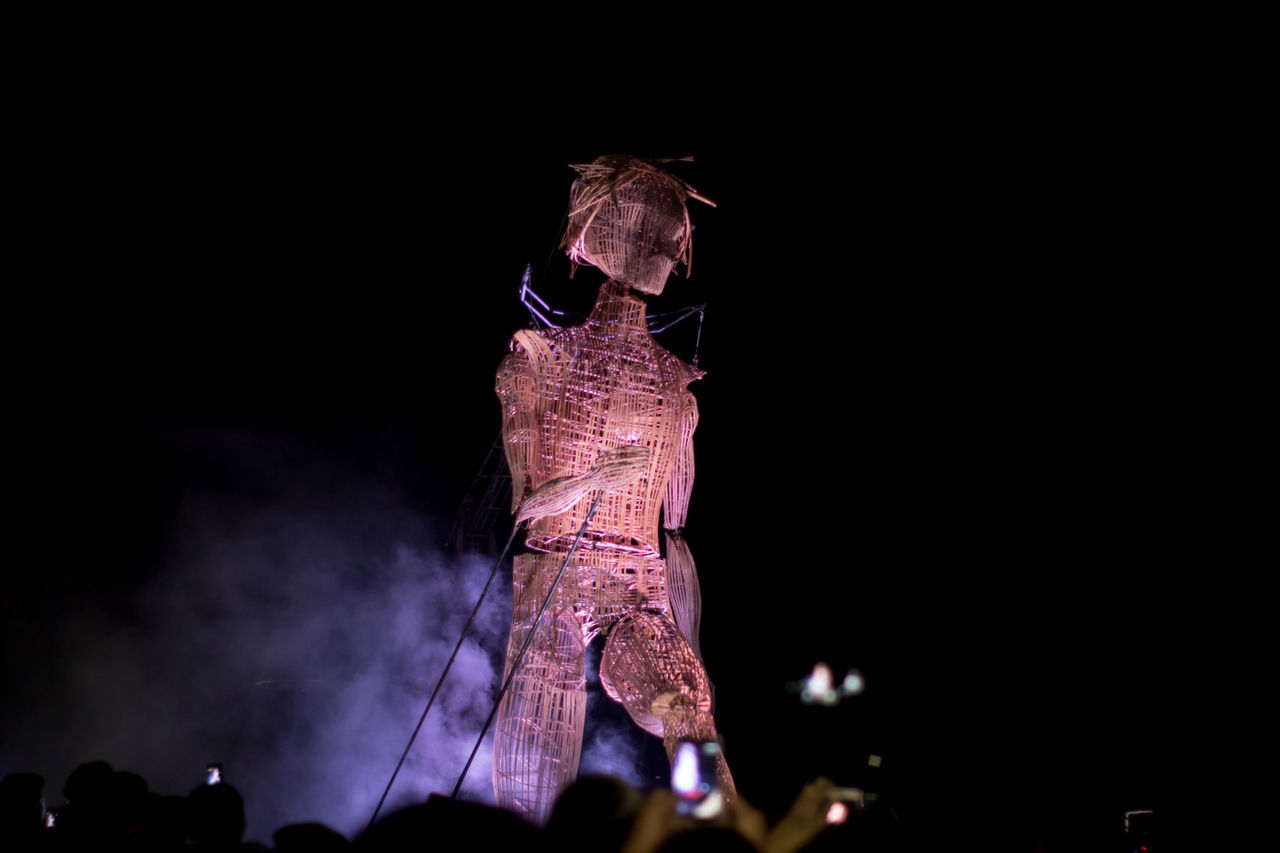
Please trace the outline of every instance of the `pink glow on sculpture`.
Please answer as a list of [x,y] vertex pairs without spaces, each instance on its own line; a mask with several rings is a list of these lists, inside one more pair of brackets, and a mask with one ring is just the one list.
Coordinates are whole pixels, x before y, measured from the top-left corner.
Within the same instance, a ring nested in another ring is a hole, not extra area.
[[[574,262],[595,265],[608,275],[588,320],[578,327],[517,331],[496,378],[516,520],[529,522],[526,545],[532,552],[515,558],[513,613],[507,669],[531,632],[534,638],[501,704],[495,737],[494,782],[499,804],[543,821],[559,792],[575,778],[581,753],[586,702],[583,651],[596,635],[607,636],[599,667],[602,687],[643,729],[662,738],[671,760],[680,740],[713,741],[717,737],[710,711],[710,686],[697,648],[700,596],[693,558],[681,535],[694,476],[692,436],[698,420],[696,401],[687,386],[703,374],[661,347],[648,332],[645,303],[631,292],[660,293],[675,263],[688,260],[690,228],[685,198],[697,195],[687,184],[648,163],[627,157],[609,157],[574,167],[581,175],[572,187],[568,228],[563,243]],[[568,554],[597,496],[601,498],[576,554]],[[566,570],[540,623],[535,619],[562,565]],[[732,795],[732,779],[722,759],[717,770],[722,790]],[[659,551],[659,514],[665,529],[665,560]]]

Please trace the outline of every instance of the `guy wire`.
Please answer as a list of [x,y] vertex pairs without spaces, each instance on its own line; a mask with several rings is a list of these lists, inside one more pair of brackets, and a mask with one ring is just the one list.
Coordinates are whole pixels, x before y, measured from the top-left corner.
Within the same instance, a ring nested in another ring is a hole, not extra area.
[[535,635],[542,618],[554,595],[570,561],[575,553],[582,538],[602,499],[603,490],[599,490],[577,534],[570,550],[563,561],[560,568],[540,609],[532,622],[532,626],[514,661],[469,757],[450,797],[456,799],[468,771],[495,716],[502,698],[506,694]]
[[463,628],[452,654],[438,680],[426,706],[411,736],[370,819],[369,827],[373,826],[406,759],[424,723],[440,689],[454,662],[467,632],[475,618],[498,570],[506,556],[521,525],[516,523],[501,553],[495,562],[493,568],[469,618]]

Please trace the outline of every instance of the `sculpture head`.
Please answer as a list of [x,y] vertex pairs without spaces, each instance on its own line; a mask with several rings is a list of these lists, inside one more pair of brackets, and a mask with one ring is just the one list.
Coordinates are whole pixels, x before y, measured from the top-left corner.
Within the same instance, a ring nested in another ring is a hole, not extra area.
[[573,164],[580,177],[572,185],[568,225],[562,245],[573,262],[594,265],[611,278],[648,294],[660,294],[677,262],[689,263],[691,227],[685,200],[690,196],[711,204],[683,181],[648,162],[624,155],[603,156],[588,164]]

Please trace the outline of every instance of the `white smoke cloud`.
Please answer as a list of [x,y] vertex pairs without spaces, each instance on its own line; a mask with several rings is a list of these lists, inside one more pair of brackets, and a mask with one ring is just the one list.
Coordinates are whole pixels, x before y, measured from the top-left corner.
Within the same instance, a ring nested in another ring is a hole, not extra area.
[[[162,570],[135,592],[128,628],[107,611],[67,614],[59,632],[67,649],[50,650],[49,690],[40,703],[6,712],[6,729],[27,734],[26,743],[6,737],[4,764],[11,769],[36,769],[48,778],[47,796],[55,804],[67,773],[79,763],[100,758],[145,776],[154,792],[185,794],[202,781],[205,763],[222,762],[225,779],[245,795],[249,839],[267,842],[275,828],[298,821],[321,821],[351,836],[365,827],[491,569],[490,560],[472,554],[449,558],[432,546],[436,526],[409,508],[396,488],[360,471],[319,476],[305,463],[298,472],[276,470],[270,489],[189,487],[168,536],[173,545]],[[422,800],[431,792],[450,794],[492,704],[510,616],[510,571],[498,575],[383,811]],[[463,797],[491,802],[491,745],[484,744],[468,774]],[[212,434],[201,440],[234,448],[211,453],[217,462],[246,464],[235,436]],[[248,453],[255,458],[274,449],[269,441]]]
[[588,726],[586,743],[584,747],[579,770],[580,775],[595,774],[611,775],[637,787],[645,787],[648,783],[641,771],[640,752],[629,732],[618,726],[597,724]]
[[[9,769],[33,769],[47,776],[47,795],[54,804],[68,772],[81,762],[99,759],[142,774],[159,794],[185,794],[202,781],[206,763],[222,762],[225,779],[245,795],[249,839],[268,842],[273,831],[292,822],[321,821],[352,837],[365,827],[493,565],[479,555],[445,556],[436,546],[440,525],[412,508],[394,483],[299,447],[295,437],[223,429],[183,435],[182,459],[198,454],[223,477],[194,477],[168,527],[169,547],[161,569],[130,595],[131,618],[103,609],[61,614],[57,632],[66,648],[47,650],[51,667],[42,701],[6,711],[3,763]],[[496,695],[511,613],[509,565],[500,571],[384,808],[384,812],[454,788]],[[646,737],[598,690],[598,652],[593,646],[588,663],[592,694],[581,772],[610,774],[643,785],[639,745]],[[462,797],[492,803],[490,734],[469,770]]]

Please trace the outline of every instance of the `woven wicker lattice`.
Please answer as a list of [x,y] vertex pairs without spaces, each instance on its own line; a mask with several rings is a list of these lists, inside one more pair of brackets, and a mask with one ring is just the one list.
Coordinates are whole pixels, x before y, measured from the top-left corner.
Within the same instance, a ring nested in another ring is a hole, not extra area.
[[602,157],[589,164],[574,164],[580,178],[573,183],[566,233],[562,243],[573,262],[595,265],[611,278],[646,293],[660,293],[677,262],[690,263],[691,229],[685,201],[689,197],[711,203],[682,181],[644,160],[618,155]]
[[[587,700],[584,672],[584,650],[582,630],[573,615],[562,608],[547,612],[513,682],[501,703],[495,733],[494,780],[499,799],[505,807],[544,821],[557,794],[575,779],[580,755]],[[509,661],[527,638],[528,620],[524,626],[513,626],[508,649]]]
[[600,678],[609,695],[624,705],[633,720],[648,732],[661,736],[671,735],[674,739],[714,735],[710,727],[710,686],[700,662],[687,641],[667,614],[656,610],[633,608],[614,628],[600,662]]
[[[500,368],[496,389],[504,407],[508,459],[513,477],[513,502],[521,518],[542,515],[530,524],[527,546],[539,551],[567,551],[591,504],[584,496],[591,484],[574,480],[597,471],[597,477],[621,476],[632,481],[606,491],[587,535],[590,546],[658,555],[658,513],[669,490],[677,505],[668,508],[668,527],[682,525],[692,476],[691,439],[697,417],[695,400],[686,386],[703,374],[660,347],[647,332],[644,301],[625,294],[625,287],[611,281],[602,287],[601,295],[586,325],[557,330],[517,332],[512,353]],[[673,471],[681,487],[667,490]]]
[[[600,633],[607,637],[601,664],[601,683],[643,729],[662,737],[670,756],[681,738],[715,739],[710,687],[697,650],[700,597],[693,559],[681,536],[694,475],[692,436],[699,416],[688,385],[703,374],[658,346],[647,330],[644,304],[627,286],[658,293],[676,260],[687,259],[689,229],[684,203],[692,188],[647,163],[629,158],[605,158],[577,168],[583,177],[573,185],[569,255],[599,266],[616,279],[605,283],[587,323],[572,328],[517,332],[495,382],[503,411],[503,431],[517,519],[530,521],[525,545],[533,551],[514,560],[514,608],[507,667],[532,630],[535,639],[500,707],[495,743],[494,780],[499,803],[543,821],[560,789],[575,777],[582,744],[586,697],[582,674],[585,646]],[[534,622],[562,564],[566,570],[540,625]],[[601,498],[576,554],[565,561],[597,495]],[[668,563],[658,555],[659,513],[667,532]],[[733,795],[732,779],[722,761],[719,773],[728,797]]]

